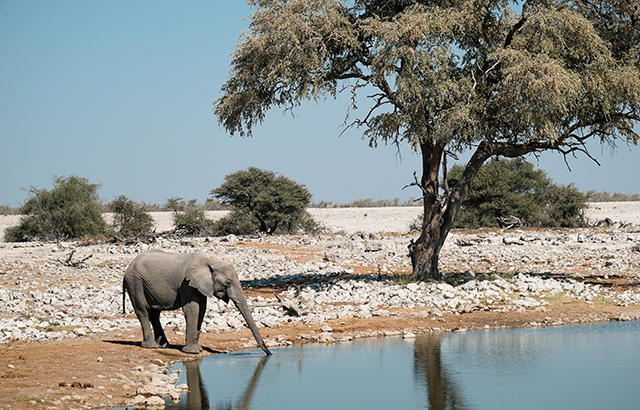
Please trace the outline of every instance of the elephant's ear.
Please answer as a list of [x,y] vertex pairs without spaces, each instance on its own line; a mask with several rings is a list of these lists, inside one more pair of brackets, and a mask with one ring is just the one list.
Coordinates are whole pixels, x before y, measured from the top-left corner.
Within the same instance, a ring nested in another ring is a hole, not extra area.
[[209,298],[213,297],[214,285],[213,279],[216,273],[214,266],[216,262],[204,256],[197,256],[188,267],[185,275],[189,286],[196,288],[203,294]]

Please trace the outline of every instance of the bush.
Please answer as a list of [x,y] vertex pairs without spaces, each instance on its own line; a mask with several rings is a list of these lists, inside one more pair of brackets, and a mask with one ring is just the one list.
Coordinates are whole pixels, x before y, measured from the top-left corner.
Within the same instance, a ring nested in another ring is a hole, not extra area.
[[[553,184],[544,171],[535,169],[532,164],[521,158],[511,159],[493,159],[482,166],[475,179],[456,220],[454,226],[460,228],[498,227],[496,217],[514,215],[528,225],[540,227],[576,227],[584,225],[583,211],[586,207],[586,196],[572,185],[560,186]],[[460,178],[464,169],[458,165],[454,165],[449,172],[449,183],[453,186]]]
[[213,235],[214,229],[214,222],[206,218],[203,210],[194,208],[186,208],[183,212],[174,212],[174,227],[177,234],[188,236],[209,236]]
[[530,222],[535,226],[557,228],[564,227],[582,227],[586,225],[584,217],[584,211],[586,208],[587,195],[578,190],[572,183],[568,185],[552,185],[547,192],[543,195],[542,200],[544,207],[541,213]]
[[100,186],[99,184],[90,184],[87,179],[74,176],[66,177],[53,177],[53,190],[39,189],[32,187],[28,190],[30,196],[20,209],[20,213],[24,215],[17,226],[5,229],[5,240],[18,242],[34,240],[51,241],[66,239],[75,239],[87,236],[94,237],[105,234],[107,230],[107,225],[101,215],[102,207],[97,191]]
[[187,201],[179,197],[173,197],[168,199],[164,206],[165,210],[173,210],[174,227],[175,231],[178,235],[191,236],[211,236],[213,233],[213,228],[214,222],[210,220],[206,219],[203,207],[194,199]]
[[213,236],[223,236],[232,234],[235,235],[253,235],[259,233],[258,225],[256,221],[249,213],[238,210],[232,210],[228,215],[216,221],[213,227]]
[[114,213],[112,227],[116,234],[126,238],[148,235],[152,230],[154,223],[153,219],[145,209],[143,205],[140,205],[123,195],[114,199],[109,205],[109,209]]
[[223,204],[230,205],[232,209],[231,213],[216,224],[216,229],[219,234],[225,234],[250,231],[271,234],[278,232],[289,233],[313,229],[316,225],[312,218],[305,209],[310,205],[311,195],[304,185],[299,184],[285,177],[272,172],[250,167],[250,168],[227,175],[222,185],[218,188],[211,191],[211,195],[222,200]]

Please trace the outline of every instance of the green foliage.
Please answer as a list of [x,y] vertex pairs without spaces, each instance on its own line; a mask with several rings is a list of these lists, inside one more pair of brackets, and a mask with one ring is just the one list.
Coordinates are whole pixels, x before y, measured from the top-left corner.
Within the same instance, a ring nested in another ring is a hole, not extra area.
[[259,223],[250,213],[235,209],[226,216],[216,221],[213,228],[215,236],[223,236],[232,234],[235,235],[254,235],[259,233]]
[[93,237],[105,234],[107,230],[107,225],[101,214],[102,206],[97,192],[100,184],[92,184],[86,179],[75,176],[65,177],[53,177],[53,190],[39,189],[32,187],[28,190],[30,196],[20,210],[23,216],[18,225],[5,230],[5,240],[17,242],[35,240],[52,241],[64,239],[74,239],[86,236]]
[[221,124],[232,134],[250,135],[253,127],[263,121],[268,110],[274,106],[292,109],[306,101],[332,97],[343,91],[352,92],[352,108],[356,110],[360,91],[373,100],[373,108],[353,124],[361,127],[370,143],[407,141],[413,146],[436,142],[453,150],[471,148],[484,139],[529,150],[579,147],[581,140],[574,131],[585,128],[587,138],[596,136],[607,142],[620,138],[634,144],[639,138],[632,124],[638,119],[640,92],[640,32],[637,28],[638,8],[616,0],[532,2],[514,3],[492,0],[455,0],[443,2],[424,1],[250,0],[254,8],[249,31],[244,33],[233,54],[231,76],[222,88],[223,95],[216,103],[215,112]]
[[206,218],[204,211],[196,208],[186,208],[183,212],[174,212],[174,228],[178,234],[188,236],[211,236],[214,231],[214,222]]
[[210,198],[206,199],[204,204],[198,203],[196,199],[194,199],[187,201],[180,197],[172,197],[167,199],[164,204],[159,204],[155,203],[149,204],[142,202],[142,206],[149,212],[158,212],[169,211],[178,212],[184,210],[187,206],[205,211],[224,210],[230,209],[219,201]]
[[166,201],[162,208],[166,211],[181,212],[187,209],[193,209],[197,207],[197,200],[193,199],[185,202],[184,198],[178,197],[169,197]]
[[559,228],[560,227],[582,227],[586,225],[584,218],[584,212],[587,207],[587,195],[578,190],[572,183],[568,185],[551,185],[541,199],[544,208],[538,216],[531,221],[534,226]]
[[154,223],[153,219],[145,209],[143,205],[138,204],[122,195],[115,199],[109,204],[109,208],[113,214],[112,228],[116,233],[125,238],[142,236],[150,233],[153,227]]
[[244,230],[253,225],[255,231],[271,234],[278,232],[295,232],[301,229],[311,229],[316,225],[306,210],[310,203],[311,195],[305,187],[281,175],[253,167],[227,175],[222,185],[218,188],[211,191],[211,195],[221,199],[223,203],[232,207],[232,213],[217,224],[220,233],[237,233],[232,231],[234,223],[239,223],[239,229]]
[[[586,207],[586,196],[572,185],[560,186],[553,184],[544,171],[534,169],[534,165],[521,158],[511,160],[503,159],[492,159],[481,167],[464,202],[455,223],[455,227],[474,228],[498,226],[495,217],[513,215],[530,225],[542,227],[575,227],[584,225],[582,217],[583,212]],[[449,183],[456,184],[464,171],[462,166],[454,164],[449,173]]]
[[174,229],[179,235],[192,236],[209,236],[213,234],[214,228],[214,222],[206,218],[204,208],[194,199],[187,201],[179,197],[174,197],[167,199],[164,209],[174,211]]

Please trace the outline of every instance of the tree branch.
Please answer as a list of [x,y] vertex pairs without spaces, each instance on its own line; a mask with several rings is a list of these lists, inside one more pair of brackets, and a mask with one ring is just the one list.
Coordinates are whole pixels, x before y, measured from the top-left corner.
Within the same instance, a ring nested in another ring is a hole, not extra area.
[[75,254],[76,250],[74,249],[67,255],[67,259],[65,260],[58,259],[59,262],[66,266],[71,267],[77,267],[75,268],[81,267],[79,266],[94,255],[92,254],[79,260],[75,261],[72,260],[74,254]]

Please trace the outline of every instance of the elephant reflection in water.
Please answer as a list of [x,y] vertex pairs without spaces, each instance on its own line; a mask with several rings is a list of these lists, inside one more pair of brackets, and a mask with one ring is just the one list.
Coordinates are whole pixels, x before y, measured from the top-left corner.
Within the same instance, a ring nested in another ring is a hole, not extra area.
[[[202,358],[185,362],[184,363],[186,370],[187,383],[189,387],[186,399],[178,403],[168,405],[165,409],[182,410],[209,410],[210,407],[208,395],[201,376],[200,365]],[[250,408],[254,393],[257,387],[268,357],[262,357],[257,366],[251,379],[244,393],[240,398],[236,406],[224,406],[223,409],[228,410],[246,410]]]
[[447,376],[446,372],[443,368],[441,354],[441,342],[440,335],[427,335],[421,336],[415,339],[414,355],[414,370],[417,378],[424,378],[428,392],[429,410],[443,410],[447,409],[456,410],[462,410],[467,408],[462,399],[454,382]]

